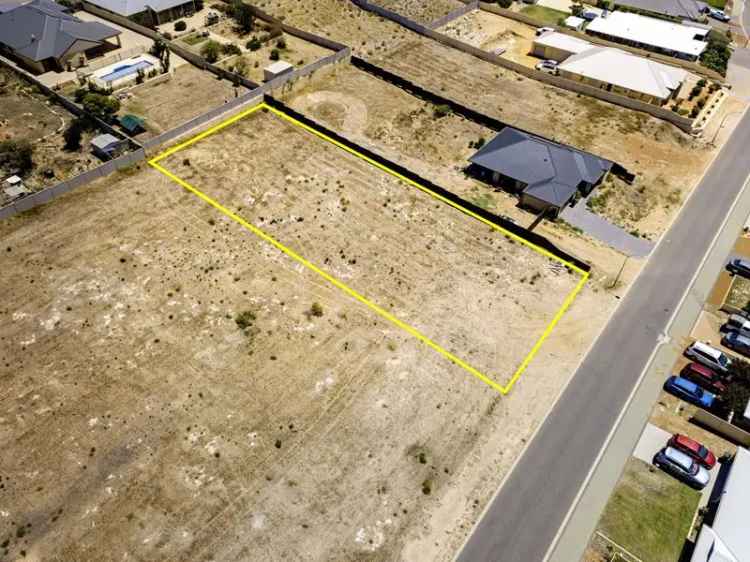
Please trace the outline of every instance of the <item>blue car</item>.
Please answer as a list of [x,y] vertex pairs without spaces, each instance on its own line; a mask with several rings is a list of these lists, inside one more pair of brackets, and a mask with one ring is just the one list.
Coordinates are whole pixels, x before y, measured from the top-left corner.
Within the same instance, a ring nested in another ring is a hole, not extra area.
[[667,379],[663,389],[679,398],[703,408],[710,409],[714,404],[717,397],[713,394],[704,390],[696,384],[686,379],[679,376],[672,376]]

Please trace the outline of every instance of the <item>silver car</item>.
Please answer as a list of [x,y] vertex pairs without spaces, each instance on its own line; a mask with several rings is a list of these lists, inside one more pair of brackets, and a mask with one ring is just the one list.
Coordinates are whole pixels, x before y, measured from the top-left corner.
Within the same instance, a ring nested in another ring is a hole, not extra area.
[[710,482],[710,477],[709,472],[696,461],[686,454],[672,447],[667,446],[656,454],[653,460],[654,465],[696,489],[702,489]]

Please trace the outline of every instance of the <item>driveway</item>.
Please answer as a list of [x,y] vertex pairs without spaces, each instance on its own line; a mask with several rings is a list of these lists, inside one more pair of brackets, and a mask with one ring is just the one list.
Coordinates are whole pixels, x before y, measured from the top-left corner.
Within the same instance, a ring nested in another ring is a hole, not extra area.
[[650,464],[657,452],[663,448],[671,437],[670,433],[648,422],[633,452],[633,456]]
[[560,216],[571,225],[581,229],[584,233],[617,250],[630,257],[645,257],[649,255],[655,246],[654,242],[632,235],[623,229],[587,209],[585,200],[581,200],[573,207],[565,207]]

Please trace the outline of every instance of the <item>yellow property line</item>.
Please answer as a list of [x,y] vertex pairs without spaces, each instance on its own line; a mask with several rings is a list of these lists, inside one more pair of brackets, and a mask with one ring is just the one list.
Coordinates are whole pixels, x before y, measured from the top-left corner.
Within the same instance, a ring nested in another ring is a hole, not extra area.
[[[554,328],[588,280],[589,274],[574,264],[562,259],[548,251],[513,233],[418,183],[331,138],[323,133],[264,103],[262,103],[232,117],[181,143],[167,150],[150,160],[149,164],[166,176],[260,238],[320,276],[333,285],[369,308],[393,324],[405,331],[502,394],[507,394],[530,363]],[[160,165],[160,161],[246,117],[261,109],[265,109],[301,128],[363,160],[387,173],[468,215],[541,254],[581,274],[581,278],[574,289],[568,294],[563,304],[506,385],[501,385],[430,339],[415,328],[399,319],[392,314],[306,259],[265,232]]]

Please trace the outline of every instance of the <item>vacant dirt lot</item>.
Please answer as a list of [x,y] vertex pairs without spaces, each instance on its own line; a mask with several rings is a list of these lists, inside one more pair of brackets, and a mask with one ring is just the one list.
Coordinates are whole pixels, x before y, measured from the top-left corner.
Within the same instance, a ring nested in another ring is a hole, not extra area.
[[535,34],[535,29],[525,24],[484,11],[477,10],[451,22],[437,31],[439,31],[462,41],[490,52],[495,52],[512,61],[533,67],[539,60],[529,55]]
[[[509,397],[500,395],[155,172],[133,169],[72,193],[47,206],[0,224],[5,259],[0,278],[7,294],[0,309],[0,424],[2,513],[0,531],[5,556],[41,560],[283,560],[449,560],[617,301],[611,294],[586,288]],[[405,319],[422,323],[479,364],[493,357],[497,373],[514,360],[522,333],[543,321],[526,317],[567,291],[575,278],[548,267],[546,260],[407,188],[269,115],[262,115],[178,156],[168,164],[348,282]],[[271,132],[275,151],[251,149],[268,146]]]
[[457,0],[374,0],[372,3],[388,9],[413,20],[424,24],[428,24],[446,15],[452,11],[461,7],[463,4]]
[[[331,75],[319,79],[315,77],[302,88],[297,88],[287,95],[285,100],[293,108],[353,140],[399,163],[442,186],[449,186],[452,191],[489,210],[497,211],[501,210],[490,197],[482,197],[480,193],[489,191],[481,184],[468,178],[462,171],[468,164],[468,159],[476,150],[472,145],[481,140],[488,141],[496,134],[491,130],[452,113],[437,119],[434,105],[420,100],[405,91],[352,66],[339,66]],[[516,203],[509,197],[505,197],[511,205]]]
[[[482,223],[451,209],[416,189],[408,189],[393,177],[269,113],[260,112],[166,160],[163,166],[232,209],[240,208],[248,220],[373,300],[447,349],[504,385],[579,279],[554,262],[517,243],[489,230]],[[445,297],[456,290],[470,298],[458,309],[448,306]],[[263,151],[272,143],[276,148],[272,154]],[[452,265],[440,265],[449,255]],[[506,345],[496,345],[501,336]]]
[[171,79],[165,82],[151,84],[147,83],[127,91],[123,99],[120,114],[131,113],[144,118],[147,131],[140,138],[155,136],[225,103],[236,96],[241,95],[247,91],[244,87],[236,87],[228,81],[219,79],[211,73],[187,64],[175,69]]
[[[78,151],[63,151],[64,143],[63,132],[74,116],[61,106],[52,103],[34,88],[22,81],[8,69],[0,68],[0,140],[28,141],[32,146],[34,167],[30,173],[23,178],[26,186],[32,190],[38,190],[79,174],[99,164],[98,160],[89,153],[89,141],[97,133],[89,132],[85,133],[81,141],[82,149]],[[0,180],[17,171],[0,167]],[[0,191],[0,205],[5,197]],[[45,176],[45,170],[52,173]]]
[[223,61],[220,66],[239,73],[257,83],[262,83],[264,79],[264,68],[274,62],[271,58],[271,53],[275,50],[279,52],[279,60],[287,62],[298,67],[312,63],[332,53],[332,51],[290,35],[284,34],[280,38],[267,41],[258,51],[246,51],[241,55],[228,58]]

